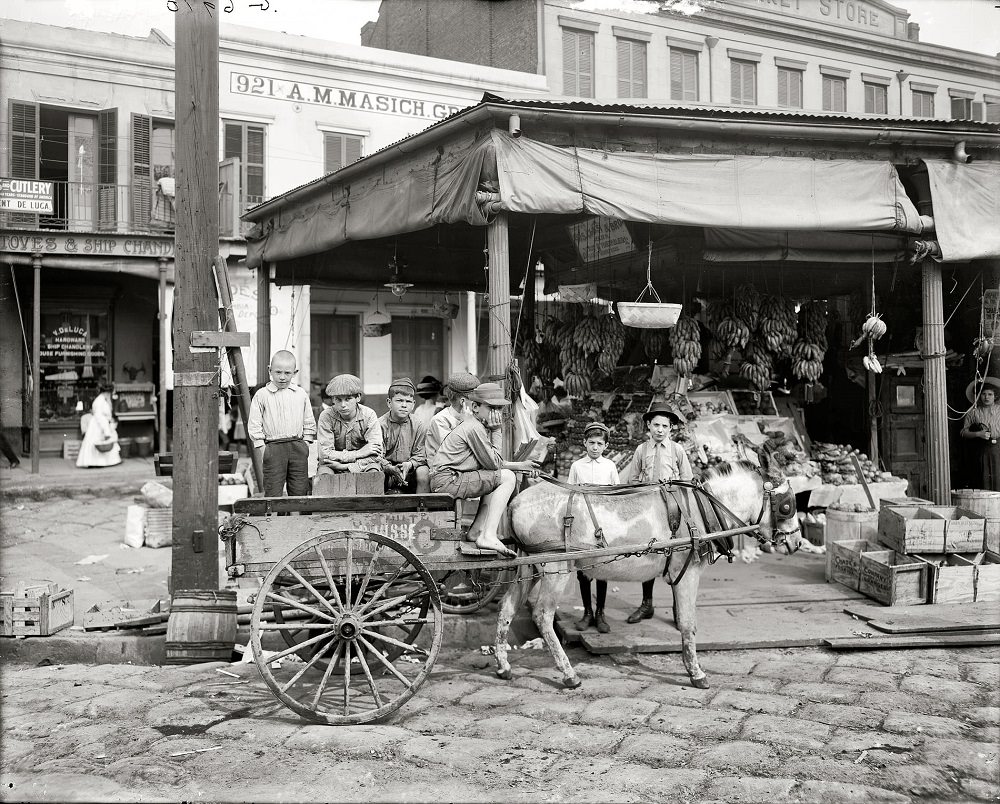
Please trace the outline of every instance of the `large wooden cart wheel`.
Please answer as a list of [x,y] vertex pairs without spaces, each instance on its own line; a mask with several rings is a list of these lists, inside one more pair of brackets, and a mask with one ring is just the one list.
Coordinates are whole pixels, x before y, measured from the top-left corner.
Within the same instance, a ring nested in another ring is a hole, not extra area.
[[506,583],[513,579],[513,570],[507,569],[483,568],[481,569],[457,569],[434,573],[440,583],[440,593],[443,611],[447,614],[469,614],[478,611],[496,599],[504,590]]
[[[251,623],[251,645],[255,662],[266,684],[281,702],[304,718],[331,725],[371,723],[385,717],[400,708],[414,694],[430,672],[442,644],[443,617],[437,584],[419,558],[392,538],[363,531],[337,531],[317,535],[295,548],[277,563],[263,581],[255,600]],[[268,631],[279,631],[291,644],[282,651],[264,653],[260,639]]]

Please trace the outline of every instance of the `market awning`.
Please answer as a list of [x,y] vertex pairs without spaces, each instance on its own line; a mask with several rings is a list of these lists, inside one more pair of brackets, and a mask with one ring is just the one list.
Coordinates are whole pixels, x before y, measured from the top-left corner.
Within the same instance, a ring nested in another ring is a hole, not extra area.
[[866,234],[846,232],[757,231],[724,229],[706,229],[703,259],[708,262],[788,262],[792,261],[820,263],[891,263],[906,257],[906,239],[904,235],[877,233]]
[[936,231],[943,261],[953,262],[1000,257],[1000,163],[992,162],[958,163],[944,160],[924,160],[928,170]]
[[892,163],[878,161],[822,160],[795,157],[643,154],[551,145],[494,129],[486,137],[470,133],[446,146],[426,147],[348,182],[329,176],[330,194],[277,215],[263,239],[248,244],[248,265],[287,260],[328,251],[347,242],[400,235],[445,223],[487,224],[474,198],[482,180],[498,182],[499,208],[509,212],[544,214],[594,214],[643,223],[757,230],[888,232],[920,233],[919,213],[908,198]]

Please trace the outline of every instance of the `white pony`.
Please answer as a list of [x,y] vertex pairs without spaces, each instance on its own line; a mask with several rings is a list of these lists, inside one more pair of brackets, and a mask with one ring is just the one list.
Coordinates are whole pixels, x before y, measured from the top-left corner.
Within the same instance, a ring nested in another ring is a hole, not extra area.
[[[515,497],[508,508],[509,526],[513,536],[530,553],[593,548],[598,545],[595,522],[601,527],[607,546],[634,545],[685,534],[691,524],[702,534],[757,523],[762,542],[778,544],[790,553],[799,547],[800,533],[793,495],[784,477],[765,477],[752,464],[741,462],[719,465],[709,470],[701,490],[682,484],[652,484],[628,488],[600,486],[575,487],[545,482],[534,485]],[[575,688],[581,684],[552,627],[555,611],[577,569],[597,580],[643,580],[660,575],[665,569],[673,590],[674,620],[681,633],[683,662],[694,687],[709,687],[696,655],[696,603],[701,570],[711,562],[711,550],[706,546],[696,554],[691,548],[673,551],[670,555],[649,553],[611,561],[603,557],[546,564],[555,570],[544,571],[535,566],[521,566],[516,583],[511,583],[501,603],[496,632],[495,651],[498,677],[508,679],[512,677],[506,642],[509,625],[532,587],[538,584],[538,594],[533,606],[533,618],[568,688]],[[719,520],[697,500],[700,496],[703,503],[714,498],[741,522],[723,512]],[[566,514],[573,517],[568,539],[564,541]]]

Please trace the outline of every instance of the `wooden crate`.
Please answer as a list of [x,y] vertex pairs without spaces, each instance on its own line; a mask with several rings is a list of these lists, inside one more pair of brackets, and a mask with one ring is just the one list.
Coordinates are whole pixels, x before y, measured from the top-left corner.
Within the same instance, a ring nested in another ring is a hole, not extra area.
[[909,555],[916,553],[950,553],[979,552],[984,549],[986,519],[981,515],[965,509],[949,506],[928,506],[924,507],[885,507],[880,510],[878,541],[888,548]]
[[923,507],[934,506],[934,501],[916,497],[903,497],[901,498],[882,498],[880,501],[880,508],[893,507]]
[[79,453],[82,443],[80,440],[64,439],[62,443],[62,455],[63,459],[73,461],[75,462],[79,455]]
[[928,603],[959,603],[974,602],[976,589],[977,554],[953,554],[940,555],[915,555],[914,558],[926,562],[928,567]]
[[354,473],[346,472],[344,473],[319,475],[315,478],[312,495],[317,497],[366,496],[384,494],[385,476],[384,472],[370,472]]
[[158,548],[172,545],[172,508],[148,508],[145,513],[144,542],[146,547]]
[[975,602],[1000,602],[1000,553],[988,550],[977,560],[975,586]]
[[827,578],[838,582],[856,591],[860,589],[861,567],[861,557],[864,552],[878,550],[878,545],[871,541],[863,540],[846,540],[829,543],[827,547]]
[[55,592],[47,591],[40,594],[17,595],[16,593],[0,593],[2,614],[0,614],[0,636],[48,636],[73,625],[75,614],[73,589],[68,589]]
[[860,592],[887,605],[914,605],[927,603],[928,593],[928,567],[927,562],[890,550],[864,552],[860,558],[861,569]]

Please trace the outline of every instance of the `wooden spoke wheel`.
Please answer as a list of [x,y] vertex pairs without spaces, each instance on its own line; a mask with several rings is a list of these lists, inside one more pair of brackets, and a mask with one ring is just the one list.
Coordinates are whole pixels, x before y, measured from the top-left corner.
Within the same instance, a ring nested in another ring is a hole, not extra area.
[[499,597],[508,581],[510,570],[504,569],[483,568],[469,570],[459,569],[436,573],[440,583],[440,593],[443,611],[448,614],[468,614],[478,611]]
[[[333,725],[370,723],[385,717],[400,708],[416,691],[432,669],[442,641],[443,617],[437,583],[417,556],[390,537],[362,531],[336,531],[310,538],[281,559],[266,576],[256,597],[251,622],[251,645],[255,661],[266,684],[282,703],[306,719]],[[264,654],[261,643],[263,633],[277,630],[289,645],[285,650]],[[265,613],[273,614],[273,621],[266,620]]]

